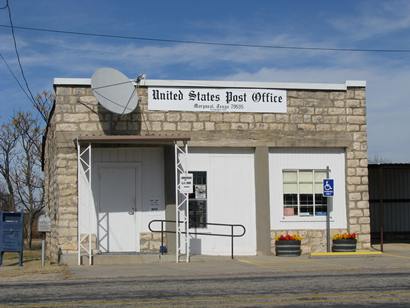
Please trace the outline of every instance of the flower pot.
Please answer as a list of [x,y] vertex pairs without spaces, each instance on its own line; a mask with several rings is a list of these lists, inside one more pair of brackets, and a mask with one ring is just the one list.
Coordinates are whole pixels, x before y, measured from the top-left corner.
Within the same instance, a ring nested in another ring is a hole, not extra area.
[[339,239],[337,240],[333,240],[332,251],[335,252],[355,252],[356,250],[357,239]]
[[301,254],[301,241],[299,240],[277,240],[275,243],[275,248],[276,256],[300,256]]

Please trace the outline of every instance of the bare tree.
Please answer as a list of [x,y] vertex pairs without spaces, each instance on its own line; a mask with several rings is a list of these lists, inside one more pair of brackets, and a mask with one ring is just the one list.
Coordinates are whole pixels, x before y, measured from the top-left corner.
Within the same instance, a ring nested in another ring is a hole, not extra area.
[[43,92],[38,94],[35,98],[34,106],[40,115],[44,123],[46,124],[48,120],[53,103],[55,97],[53,93],[47,91],[43,91]]
[[32,229],[35,219],[44,207],[44,183],[41,171],[41,144],[42,130],[38,122],[31,113],[26,113],[20,112],[12,120],[18,134],[18,141],[19,147],[18,162],[15,166],[14,183],[16,188],[16,192],[18,204],[24,208],[27,216],[27,239],[30,250],[32,246]]
[[8,204],[7,208],[10,210],[15,210],[15,193],[12,176],[12,171],[14,166],[13,163],[15,156],[18,135],[14,126],[10,124],[3,124],[0,128],[0,174],[3,178],[5,182],[7,188],[8,198]]

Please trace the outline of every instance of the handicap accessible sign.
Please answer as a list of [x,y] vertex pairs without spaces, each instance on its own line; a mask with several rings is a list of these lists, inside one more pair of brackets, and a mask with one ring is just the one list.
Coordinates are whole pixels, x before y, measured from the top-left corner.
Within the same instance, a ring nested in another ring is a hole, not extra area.
[[333,197],[334,195],[334,179],[324,179],[323,182],[323,196],[326,197]]

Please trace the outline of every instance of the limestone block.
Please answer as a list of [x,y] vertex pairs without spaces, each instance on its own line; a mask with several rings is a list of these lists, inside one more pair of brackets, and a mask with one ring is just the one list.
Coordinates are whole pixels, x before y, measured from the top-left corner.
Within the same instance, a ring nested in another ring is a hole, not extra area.
[[263,114],[263,118],[262,116],[263,122],[268,123],[275,122],[276,118],[274,114]]
[[[249,129],[266,130],[268,130],[270,127],[270,125],[277,125],[281,126],[281,124],[277,124],[271,123],[272,124],[264,123],[249,123]],[[272,127],[271,129],[273,129]]]
[[213,122],[207,122],[203,123],[205,124],[205,130],[215,130],[215,123]]
[[338,92],[340,91],[336,92],[331,92],[329,96],[330,96],[330,99],[340,100],[344,100],[345,98],[345,92],[343,91]]
[[296,114],[292,114],[291,113],[290,118],[291,123],[303,123],[303,115]]
[[250,123],[254,122],[254,118],[253,115],[249,114],[243,114],[241,115],[240,116],[240,122],[249,123]]
[[358,176],[367,176],[368,174],[368,170],[367,168],[359,167],[361,168],[356,168],[356,172]]
[[369,204],[368,201],[358,201],[356,204],[357,208],[362,209],[364,209],[369,208]]
[[237,130],[235,129],[242,130],[248,129],[248,124],[246,123],[231,123],[231,129]]
[[172,131],[176,130],[176,125],[175,123],[165,122],[163,124],[163,130],[168,131]]
[[197,114],[195,113],[186,113],[186,112],[181,114],[181,121],[186,121],[190,122],[197,121]]
[[304,116],[303,114],[303,119],[304,123],[311,123],[312,121],[312,116],[310,115],[305,114]]
[[190,131],[192,127],[192,124],[189,122],[178,122],[177,126],[178,128],[178,130],[185,131]]
[[214,113],[210,114],[210,121],[213,122],[221,122],[223,119],[223,117],[221,113]]
[[329,124],[317,124],[316,126],[316,130],[319,131],[330,131],[331,129],[331,125]]
[[350,210],[349,213],[349,217],[362,217],[363,215],[363,211],[359,209],[355,209],[357,210]]
[[216,123],[215,126],[216,130],[229,130],[230,128],[230,124],[228,123]]
[[148,113],[148,120],[151,121],[165,121],[165,115],[164,113],[156,112],[154,112],[150,113],[152,112]]
[[348,123],[353,124],[365,124],[366,122],[366,117],[364,116],[354,115],[350,115],[352,116],[348,116],[347,119]]
[[277,123],[270,123],[269,125],[269,129],[274,130],[283,130],[284,126],[283,124]]
[[83,131],[97,131],[97,124],[95,123],[81,123],[80,126],[80,130]]
[[88,113],[65,113],[63,116],[63,121],[70,123],[71,122],[75,123],[82,122],[87,122],[89,119]]
[[361,101],[358,99],[347,99],[346,102],[346,106],[349,107],[361,107]]
[[276,114],[275,117],[275,121],[279,123],[288,123],[289,121],[289,116],[286,114]]
[[365,89],[355,89],[354,93],[354,97],[357,99],[364,100],[365,98]]
[[349,232],[352,233],[359,233],[360,231],[360,225],[351,225],[350,228]]
[[[360,217],[358,221],[360,225],[361,224],[366,224],[370,224],[370,217]],[[364,232],[364,230],[363,229],[361,231]],[[362,229],[363,228],[363,225],[362,225]]]
[[192,129],[197,131],[198,130],[203,130],[204,128],[204,123],[200,122],[195,122],[193,123],[193,127]]
[[64,123],[60,123],[62,124],[57,124],[56,126],[56,130],[59,131],[77,131],[78,129],[78,128],[77,124],[72,124]]
[[166,113],[166,120],[170,122],[175,122],[180,120],[180,113],[174,112],[170,112]]
[[224,114],[223,115],[223,121],[226,122],[239,122],[239,114],[233,113],[226,113]]
[[198,121],[209,121],[210,119],[210,115],[209,113],[205,113],[201,112],[202,113],[198,113]]
[[334,107],[336,108],[329,108],[328,110],[328,114],[331,115],[341,115],[345,114],[345,108],[338,108]]
[[315,125],[313,124],[298,124],[297,127],[299,130],[310,131],[314,131],[315,129]]
[[324,117],[321,115],[314,115],[316,116],[312,116],[311,121],[312,119],[312,122],[316,124],[317,123],[323,123],[324,121]]
[[336,124],[338,121],[338,116],[324,116],[323,119],[323,123],[330,124]]

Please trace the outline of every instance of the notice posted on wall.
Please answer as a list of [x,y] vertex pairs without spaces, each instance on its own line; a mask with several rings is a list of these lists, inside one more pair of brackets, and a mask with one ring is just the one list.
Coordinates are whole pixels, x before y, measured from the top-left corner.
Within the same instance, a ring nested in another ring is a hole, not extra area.
[[204,184],[199,184],[195,185],[195,199],[205,199],[207,198],[206,193],[206,185]]
[[268,113],[287,113],[287,90],[263,89],[211,88],[156,88],[150,87],[148,90],[148,109],[160,111],[183,111],[206,112],[245,112]]

